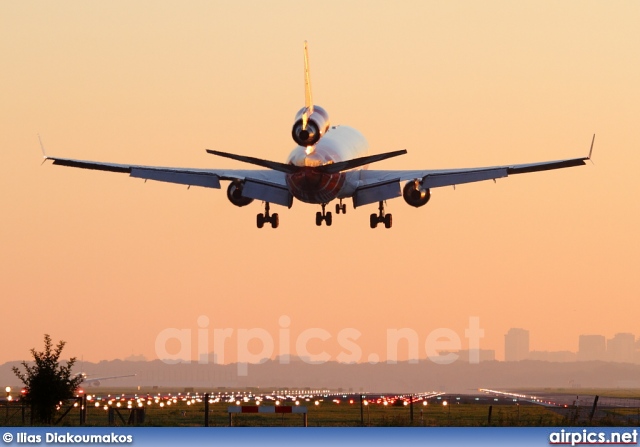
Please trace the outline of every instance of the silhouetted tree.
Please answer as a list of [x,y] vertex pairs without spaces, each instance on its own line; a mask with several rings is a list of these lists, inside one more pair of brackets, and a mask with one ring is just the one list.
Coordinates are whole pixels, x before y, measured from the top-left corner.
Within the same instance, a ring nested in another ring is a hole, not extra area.
[[13,371],[16,375],[25,385],[25,393],[24,398],[31,406],[34,420],[40,423],[51,424],[57,406],[63,401],[73,397],[75,391],[83,380],[82,376],[72,376],[71,370],[77,358],[71,358],[64,367],[59,364],[59,359],[66,342],[60,341],[54,348],[50,336],[45,333],[44,338],[45,346],[43,351],[39,352],[32,348],[31,353],[34,361],[31,365],[25,361],[21,363],[27,372],[22,373],[18,367],[12,367]]

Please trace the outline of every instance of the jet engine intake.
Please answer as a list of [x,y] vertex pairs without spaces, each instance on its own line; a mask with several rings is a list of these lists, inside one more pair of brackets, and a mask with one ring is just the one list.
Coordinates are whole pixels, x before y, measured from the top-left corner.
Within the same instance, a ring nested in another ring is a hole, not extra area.
[[423,188],[421,183],[419,179],[415,179],[417,180],[408,181],[405,185],[403,189],[403,197],[407,204],[416,207],[420,207],[425,205],[429,200],[431,195],[429,188]]
[[297,114],[295,120],[292,130],[292,136],[294,140],[298,145],[306,147],[315,145],[329,128],[329,117],[327,112],[319,106],[313,106],[313,112],[307,117],[306,126],[304,124],[303,114],[310,112],[306,107],[301,109]]
[[253,202],[253,198],[244,197],[242,194],[242,190],[244,186],[244,181],[236,180],[230,181],[227,191],[227,196],[229,200],[232,204],[236,206],[241,207],[248,205]]

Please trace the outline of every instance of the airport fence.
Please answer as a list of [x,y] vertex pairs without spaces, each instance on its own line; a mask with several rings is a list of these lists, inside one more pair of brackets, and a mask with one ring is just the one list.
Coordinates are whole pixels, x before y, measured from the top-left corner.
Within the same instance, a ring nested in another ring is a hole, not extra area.
[[[458,401],[452,396],[438,400],[409,403],[405,400],[392,404],[377,403],[366,399],[360,399],[360,395],[351,395],[340,399],[322,399],[299,402],[308,408],[308,426],[379,426],[589,426],[640,426],[640,399],[630,398],[600,398],[596,408],[586,398],[583,405],[547,406],[526,402],[499,403]],[[155,426],[229,426],[230,422],[235,426],[301,426],[300,415],[281,412],[258,414],[229,414],[230,402],[218,402],[205,405],[204,396],[194,397],[146,398],[145,399],[120,397],[109,401],[105,399],[89,401],[73,400],[66,402],[58,411],[55,422],[63,426],[121,426],[132,425]],[[32,424],[30,408],[21,402],[0,402],[0,426],[28,426]],[[282,406],[295,406],[293,402],[281,402]],[[246,402],[241,405],[255,405],[255,402]],[[260,405],[275,405],[271,402]]]

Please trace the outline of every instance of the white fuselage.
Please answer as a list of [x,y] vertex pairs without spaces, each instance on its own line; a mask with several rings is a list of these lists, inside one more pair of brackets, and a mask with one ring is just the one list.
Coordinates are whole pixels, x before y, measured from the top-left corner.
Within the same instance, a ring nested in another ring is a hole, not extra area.
[[328,164],[355,159],[367,155],[368,149],[368,143],[362,134],[355,129],[347,126],[335,126],[329,128],[319,141],[312,147],[296,146],[289,155],[287,162],[296,166],[309,168],[294,174],[288,174],[286,178],[291,193],[298,199],[305,202],[318,204],[327,203],[336,198],[342,197],[343,190],[352,188],[346,182],[348,172],[342,172],[334,174],[321,174],[314,172],[313,168]]

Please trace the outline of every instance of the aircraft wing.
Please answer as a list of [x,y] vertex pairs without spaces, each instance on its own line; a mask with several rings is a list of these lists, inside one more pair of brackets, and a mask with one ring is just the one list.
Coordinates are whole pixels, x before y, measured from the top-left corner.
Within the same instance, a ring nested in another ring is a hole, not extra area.
[[453,186],[461,184],[502,178],[510,175],[558,169],[584,165],[586,160],[590,159],[591,152],[588,157],[523,164],[519,164],[489,167],[437,170],[362,170],[357,181],[358,186],[353,193],[354,207],[389,199],[401,196],[400,181],[420,180],[423,189],[447,186]]
[[287,188],[284,173],[269,169],[255,170],[178,168],[123,164],[71,159],[45,156],[45,160],[52,160],[54,165],[129,174],[130,177],[173,183],[191,186],[197,186],[220,189],[220,180],[243,181],[245,185],[243,195],[250,198],[266,201],[290,207],[292,202],[292,197]]
[[425,188],[431,188],[456,185],[460,184],[500,178],[516,174],[550,170],[584,165],[588,157],[527,164],[520,164],[490,167],[470,168],[438,170],[362,170],[360,178],[362,186],[369,186],[376,183],[394,180],[404,181],[420,179]]

